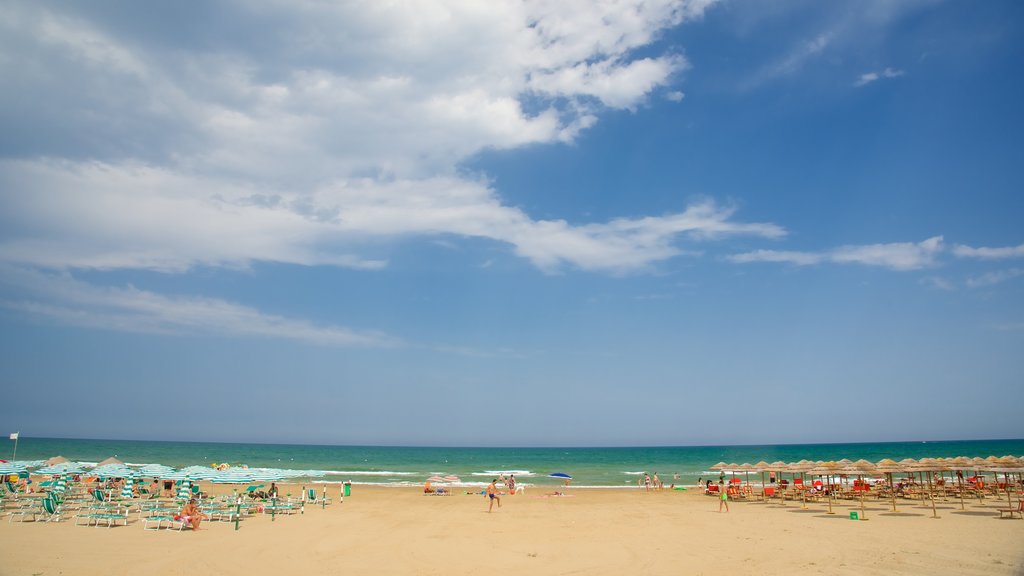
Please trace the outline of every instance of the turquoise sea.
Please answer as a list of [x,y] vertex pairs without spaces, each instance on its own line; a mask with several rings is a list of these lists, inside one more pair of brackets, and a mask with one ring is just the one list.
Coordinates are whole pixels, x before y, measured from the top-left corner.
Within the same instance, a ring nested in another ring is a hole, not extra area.
[[[718,475],[709,468],[720,461],[730,463],[816,460],[865,459],[874,462],[886,458],[956,457],[1024,456],[1024,439],[954,441],[786,445],[600,448],[472,448],[291,445],[34,438],[22,436],[17,443],[17,461],[41,460],[60,455],[77,462],[95,463],[112,456],[129,464],[164,464],[177,468],[218,463],[265,468],[278,468],[319,471],[302,481],[405,486],[419,485],[430,475],[457,475],[465,485],[483,485],[499,473],[514,473],[521,484],[557,486],[561,481],[547,476],[559,471],[573,476],[573,487],[635,487],[643,472],[656,472],[666,484],[695,484],[698,479]],[[13,440],[0,453],[0,457],[12,459]]]

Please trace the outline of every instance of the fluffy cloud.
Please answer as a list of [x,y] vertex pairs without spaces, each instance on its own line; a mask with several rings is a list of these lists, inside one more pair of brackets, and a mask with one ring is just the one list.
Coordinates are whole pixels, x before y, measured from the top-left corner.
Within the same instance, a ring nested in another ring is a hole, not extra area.
[[565,266],[589,270],[618,272],[638,269],[679,253],[672,243],[681,234],[698,241],[732,235],[779,237],[786,232],[776,225],[733,221],[733,210],[708,202],[692,205],[682,213],[575,226],[560,220],[536,221],[519,209],[502,204],[487,182],[451,177],[411,180],[363,178],[333,181],[309,192],[266,191],[247,184],[203,178],[140,165],[117,166],[95,163],[21,161],[0,163],[0,199],[9,210],[0,215],[6,233],[0,234],[0,261],[57,268],[139,268],[179,272],[197,265],[245,267],[251,260],[374,268],[387,264],[383,260],[361,257],[345,248],[388,237],[446,234],[492,239],[513,245],[515,252],[551,272]]
[[[0,69],[7,87],[0,95],[1,145],[18,153],[0,161],[1,261],[49,267],[132,268],[181,271],[195,265],[238,266],[257,260],[373,268],[387,264],[382,257],[364,254],[365,241],[395,235],[448,234],[499,239],[542,268],[574,267],[615,272],[639,268],[679,253],[672,243],[680,233],[702,238],[726,234],[781,235],[777,225],[732,223],[732,210],[705,204],[663,216],[575,226],[559,220],[539,221],[505,203],[483,178],[459,174],[459,163],[481,150],[570,141],[596,122],[602,109],[634,109],[689,65],[680,53],[634,55],[670,27],[701,17],[712,0],[627,0],[605,3],[435,0],[424,2],[284,2],[207,4],[192,11],[173,8],[108,14],[71,4],[58,8],[31,2],[12,2],[0,17]],[[174,34],[165,32],[176,18],[202,22]]]
[[943,250],[943,237],[936,236],[917,243],[896,243],[844,246],[821,252],[810,252],[759,250],[730,256],[729,260],[738,263],[767,262],[781,262],[804,266],[826,262],[839,263],[855,263],[865,265],[883,267],[899,271],[914,270],[934,266],[937,255]]

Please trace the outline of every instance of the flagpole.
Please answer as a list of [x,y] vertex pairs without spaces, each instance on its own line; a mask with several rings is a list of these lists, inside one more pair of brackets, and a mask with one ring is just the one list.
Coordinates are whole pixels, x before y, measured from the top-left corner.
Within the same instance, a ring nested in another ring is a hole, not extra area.
[[12,457],[12,462],[16,460],[16,455],[17,445],[20,434],[20,432],[17,432],[13,434],[13,435],[15,443],[14,449],[14,453]]

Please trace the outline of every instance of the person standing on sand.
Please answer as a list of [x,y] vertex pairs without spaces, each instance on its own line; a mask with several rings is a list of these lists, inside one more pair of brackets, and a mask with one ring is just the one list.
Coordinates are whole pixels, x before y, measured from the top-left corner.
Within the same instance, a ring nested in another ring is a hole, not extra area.
[[719,512],[722,512],[723,505],[727,513],[729,511],[728,502],[728,496],[726,488],[721,480],[718,485],[720,494],[720,505]]
[[645,490],[650,493],[652,481],[650,475],[645,472],[644,477],[644,482]]
[[497,484],[497,479],[492,479],[492,481],[488,487],[487,486],[486,492],[489,502],[489,506],[488,510],[489,514],[492,511],[495,501],[497,501],[499,509],[501,507],[500,496],[498,496],[496,482]]
[[516,491],[516,481],[514,477],[514,474],[510,474],[509,478],[506,484],[510,495],[514,495]]

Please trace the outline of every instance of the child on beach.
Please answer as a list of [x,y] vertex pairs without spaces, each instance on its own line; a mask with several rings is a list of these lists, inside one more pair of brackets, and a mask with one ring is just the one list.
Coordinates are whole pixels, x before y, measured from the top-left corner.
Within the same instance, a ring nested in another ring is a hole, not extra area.
[[719,512],[722,513],[722,508],[724,505],[726,513],[729,511],[728,502],[728,495],[723,482],[721,480],[718,485],[720,494],[720,505]]

